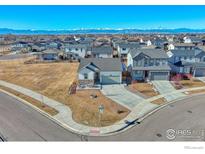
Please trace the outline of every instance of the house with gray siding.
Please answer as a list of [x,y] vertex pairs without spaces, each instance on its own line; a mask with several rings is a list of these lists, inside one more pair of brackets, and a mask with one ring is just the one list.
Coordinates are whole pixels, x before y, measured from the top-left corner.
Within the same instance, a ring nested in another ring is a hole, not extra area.
[[89,50],[90,48],[90,47],[84,44],[66,44],[61,48],[66,52],[70,52],[74,54],[78,55],[79,58],[84,58]]
[[169,63],[172,69],[172,72],[182,74],[190,74],[196,77],[198,77],[205,76],[205,51],[200,48],[196,48],[193,50],[189,50],[191,49],[185,50],[184,49],[178,50],[173,50],[168,52],[169,56],[170,54]]
[[122,43],[118,44],[117,49],[118,54],[121,59],[121,60],[127,67],[127,56],[129,52],[131,49],[135,49],[140,48],[140,43],[138,42],[134,42],[136,43]]
[[128,71],[131,73],[133,81],[134,80],[140,80],[144,81],[157,80],[169,80],[170,71],[171,69],[168,64],[168,57],[164,50],[160,49],[132,49],[128,54]]
[[112,58],[113,56],[113,50],[111,46],[101,46],[99,47],[93,47],[91,53],[92,57],[97,58]]
[[59,56],[60,50],[56,49],[48,49],[41,52],[37,52],[36,54],[33,55],[35,55],[39,58],[37,59],[44,60],[59,60]]
[[122,81],[122,67],[120,59],[116,58],[83,58],[80,60],[80,64],[78,70],[78,76],[79,84],[81,85],[85,85],[104,84],[120,84]]

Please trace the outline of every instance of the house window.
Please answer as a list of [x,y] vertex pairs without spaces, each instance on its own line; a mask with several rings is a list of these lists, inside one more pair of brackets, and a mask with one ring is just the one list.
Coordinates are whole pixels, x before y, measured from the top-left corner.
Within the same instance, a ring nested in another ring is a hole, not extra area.
[[86,73],[84,73],[84,78],[85,80],[88,79],[88,74]]
[[125,49],[127,48],[122,48],[123,51],[127,50]]
[[150,66],[153,66],[154,64],[154,60],[152,60],[154,59],[150,60]]
[[78,48],[74,49],[77,51],[78,51]]
[[156,66],[159,66],[160,64],[160,60],[157,59],[156,62]]
[[145,63],[144,61],[146,67],[148,64],[148,59],[145,59]]

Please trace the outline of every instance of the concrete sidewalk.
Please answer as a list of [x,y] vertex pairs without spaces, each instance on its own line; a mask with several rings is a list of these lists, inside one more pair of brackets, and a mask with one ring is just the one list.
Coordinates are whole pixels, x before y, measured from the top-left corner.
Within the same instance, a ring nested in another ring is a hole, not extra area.
[[165,97],[164,97],[168,102],[174,100],[185,96],[186,95],[176,90],[169,81],[152,81],[152,82],[154,86],[161,95],[165,94],[169,94],[170,95],[165,95]]
[[[72,112],[68,106],[64,105],[64,104],[51,99],[38,93],[23,87],[0,80],[0,86],[4,86],[19,92],[23,94],[33,98],[41,102],[45,103],[45,104],[54,108],[59,112],[56,116],[51,116],[47,114],[47,116],[56,121],[62,126],[73,132],[83,135],[100,136],[105,136],[113,133],[114,132],[122,132],[120,131],[125,130],[133,126],[134,125],[129,125],[129,126],[125,123],[125,119],[127,121],[133,121],[137,119],[141,118],[160,106],[155,104],[150,103],[150,102],[160,98],[165,97],[170,94],[174,95],[175,93],[188,91],[195,90],[205,89],[205,87],[201,87],[186,89],[178,90],[174,91],[171,93],[160,95],[147,99],[137,103],[132,109],[130,114],[126,117],[118,122],[110,126],[102,127],[98,127],[98,128],[86,126],[75,122],[72,118]],[[99,132],[97,133],[91,134],[93,133],[91,132]]]

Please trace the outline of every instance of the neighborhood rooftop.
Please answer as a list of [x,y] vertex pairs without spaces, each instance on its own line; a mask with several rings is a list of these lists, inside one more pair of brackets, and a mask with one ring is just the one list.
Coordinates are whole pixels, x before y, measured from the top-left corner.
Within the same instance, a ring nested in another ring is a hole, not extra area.
[[130,54],[131,54],[133,58],[140,54],[141,53],[142,53],[150,57],[151,58],[168,58],[168,55],[161,49],[132,49],[130,50]]
[[121,62],[119,58],[84,58],[82,59],[81,59],[80,63],[79,70],[89,65],[90,64],[92,64],[99,68],[102,71],[122,71],[122,66]]

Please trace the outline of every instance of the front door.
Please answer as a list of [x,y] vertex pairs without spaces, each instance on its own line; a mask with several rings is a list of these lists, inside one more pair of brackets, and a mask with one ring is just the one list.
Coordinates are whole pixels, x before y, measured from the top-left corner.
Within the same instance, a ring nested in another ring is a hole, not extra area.
[[99,76],[99,72],[96,72],[94,77],[94,81],[95,83],[99,83],[100,79]]

